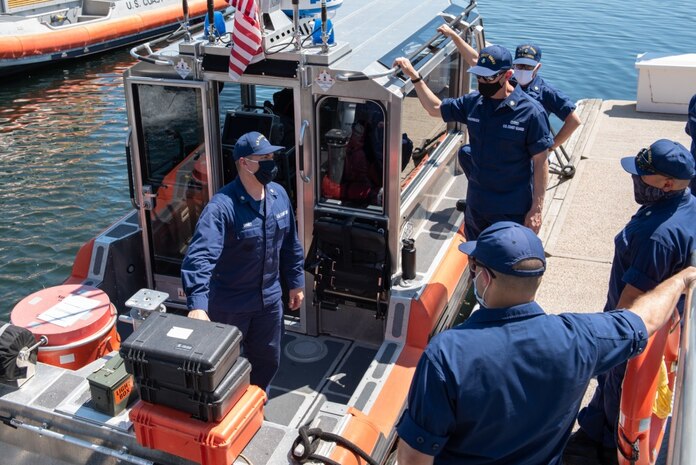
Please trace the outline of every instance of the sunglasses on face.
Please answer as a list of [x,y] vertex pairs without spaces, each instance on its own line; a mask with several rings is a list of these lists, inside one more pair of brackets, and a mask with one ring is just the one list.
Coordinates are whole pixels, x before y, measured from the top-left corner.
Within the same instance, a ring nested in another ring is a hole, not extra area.
[[639,169],[650,174],[656,174],[664,176],[669,178],[669,176],[661,172],[654,167],[652,163],[652,154],[650,148],[642,148],[636,156],[636,164]]
[[505,71],[501,71],[491,76],[477,76],[477,80],[489,83],[496,81]]
[[526,70],[530,71],[535,69],[537,67],[532,65],[516,64],[518,65],[513,65],[513,69],[518,70]]

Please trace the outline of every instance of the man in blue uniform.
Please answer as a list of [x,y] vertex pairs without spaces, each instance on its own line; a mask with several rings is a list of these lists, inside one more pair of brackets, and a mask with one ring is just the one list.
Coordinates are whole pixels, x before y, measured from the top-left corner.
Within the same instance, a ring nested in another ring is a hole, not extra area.
[[[696,161],[696,93],[691,99],[688,108],[688,117],[685,129],[686,133],[691,136],[692,140],[691,145],[691,153]],[[696,178],[690,183],[690,187],[692,195],[696,196]]]
[[512,76],[512,56],[507,49],[494,45],[483,49],[476,65],[468,70],[477,77],[478,90],[458,98],[441,101],[427,86],[407,58],[398,58],[395,62],[413,82],[421,104],[431,116],[440,117],[446,122],[466,123],[470,141],[470,159],[459,159],[468,178],[467,201],[465,217],[465,231],[467,240],[475,240],[483,229],[498,221],[507,220],[526,225],[536,232],[540,230],[545,191],[548,179],[548,167],[547,154],[553,143],[547,116],[542,107],[518,87],[513,87],[509,81]]
[[553,114],[561,120],[563,124],[554,139],[554,143],[550,150],[555,150],[568,139],[581,124],[580,119],[575,112],[576,106],[566,95],[551,85],[537,74],[542,66],[540,62],[542,53],[540,47],[532,44],[524,44],[517,47],[513,64],[514,73],[513,83],[518,83],[527,93],[541,104],[549,115]]
[[[575,112],[576,106],[567,96],[541,78],[538,74],[541,67],[541,48],[532,44],[524,44],[517,47],[513,64],[514,75],[511,81],[513,85],[519,84],[525,92],[541,104],[548,115],[554,114],[564,123],[554,139],[554,143],[550,150],[554,150],[569,139],[572,134],[581,124],[580,119]],[[437,30],[445,36],[452,39],[461,55],[470,66],[475,66],[478,59],[478,52],[472,47],[454,30],[447,25],[441,25]]]
[[560,465],[563,448],[572,428],[584,393],[592,377],[643,351],[649,336],[667,322],[680,295],[696,278],[696,268],[690,268],[660,284],[656,289],[633,302],[630,309],[602,313],[547,315],[534,300],[546,266],[544,251],[540,239],[529,228],[510,222],[499,222],[484,230],[477,241],[462,243],[460,250],[469,255],[476,297],[481,306],[466,322],[434,337],[426,348],[416,368],[408,399],[408,406],[396,428],[401,440],[398,446],[397,459],[399,464],[476,465]]
[[235,146],[233,154],[239,176],[216,193],[202,212],[182,266],[182,277],[190,317],[210,320],[237,326],[243,334],[243,352],[252,365],[251,383],[266,390],[279,365],[283,314],[282,293],[280,279],[284,279],[289,289],[289,307],[294,310],[299,308],[304,297],[303,250],[298,239],[292,206],[286,192],[279,184],[271,182],[277,172],[273,154],[284,147],[272,146],[265,137],[256,131],[241,136]]
[[[696,250],[696,199],[689,193],[688,184],[696,175],[693,156],[681,144],[662,138],[634,156],[621,159],[622,167],[633,176],[635,201],[641,206],[625,227],[615,238],[615,249],[605,310],[630,307],[637,298],[652,289],[665,279],[687,266],[690,253]],[[602,464],[617,463],[616,435],[620,401],[620,389],[625,371],[625,364],[621,364],[611,371],[598,377],[598,387],[589,405],[581,411],[578,419],[581,429],[573,435],[563,456],[567,465]]]

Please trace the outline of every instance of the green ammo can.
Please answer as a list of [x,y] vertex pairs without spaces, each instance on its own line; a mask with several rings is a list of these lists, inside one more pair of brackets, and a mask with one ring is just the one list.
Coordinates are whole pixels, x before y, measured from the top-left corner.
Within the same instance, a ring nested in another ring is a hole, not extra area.
[[92,400],[94,408],[100,412],[113,416],[117,415],[126,408],[133,392],[133,376],[127,373],[124,362],[120,355],[116,354],[110,359],[106,363],[103,367],[89,375],[87,379],[89,383]]

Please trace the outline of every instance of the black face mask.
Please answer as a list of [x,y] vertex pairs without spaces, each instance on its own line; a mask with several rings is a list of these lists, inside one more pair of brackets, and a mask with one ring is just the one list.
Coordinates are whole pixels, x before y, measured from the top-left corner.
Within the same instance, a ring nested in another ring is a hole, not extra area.
[[641,176],[636,175],[632,175],[634,190],[634,198],[637,203],[641,205],[649,204],[681,195],[682,191],[676,191],[666,192],[661,189],[651,186],[642,180]]
[[254,174],[255,178],[263,185],[266,185],[275,179],[278,169],[274,160],[263,160],[258,162],[259,168]]
[[487,83],[479,81],[478,84],[478,90],[481,95],[485,97],[491,97],[495,94],[500,90],[504,83],[503,78],[499,81],[491,83]]

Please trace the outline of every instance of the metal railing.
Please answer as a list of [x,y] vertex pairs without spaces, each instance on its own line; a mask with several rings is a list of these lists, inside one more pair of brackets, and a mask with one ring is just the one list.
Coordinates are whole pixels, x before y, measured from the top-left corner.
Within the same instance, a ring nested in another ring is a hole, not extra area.
[[[694,438],[696,434],[696,378],[696,357],[694,353],[696,346],[696,292],[696,286],[692,286],[687,293],[683,317],[683,324],[680,343],[678,373],[675,383],[675,398],[670,432],[667,465],[691,465],[696,464],[696,442]],[[691,255],[691,265],[696,265],[696,251]]]

